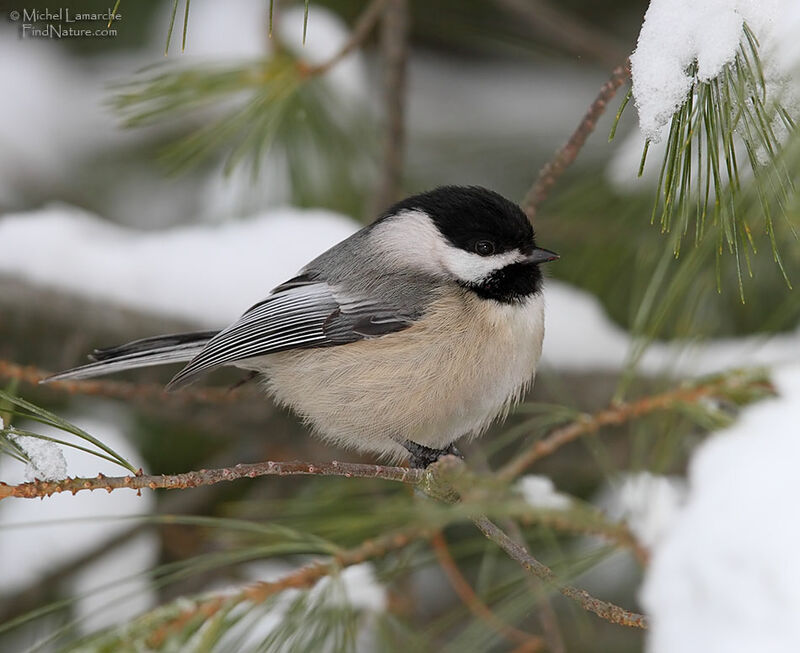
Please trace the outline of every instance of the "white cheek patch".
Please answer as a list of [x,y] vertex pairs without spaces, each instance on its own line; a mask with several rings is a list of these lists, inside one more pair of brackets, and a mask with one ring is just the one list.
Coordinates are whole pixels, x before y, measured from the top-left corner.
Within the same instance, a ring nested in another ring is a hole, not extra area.
[[511,264],[523,260],[521,254],[515,250],[489,256],[483,256],[447,245],[443,253],[443,263],[449,271],[462,281],[470,283],[477,283],[487,278],[490,274]]
[[390,218],[376,226],[372,234],[372,245],[382,251],[388,262],[394,265],[413,265],[419,269],[437,275],[451,275],[466,283],[478,283],[486,278],[493,272],[513,263],[524,260],[524,256],[516,250],[488,256],[481,256],[475,253],[460,249],[448,243],[425,212],[416,210],[406,210],[394,218]]

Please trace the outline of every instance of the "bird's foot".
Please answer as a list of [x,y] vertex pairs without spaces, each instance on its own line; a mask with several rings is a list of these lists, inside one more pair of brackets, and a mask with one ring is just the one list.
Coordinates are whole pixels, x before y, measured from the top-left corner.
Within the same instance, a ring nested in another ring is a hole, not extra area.
[[410,454],[410,467],[418,469],[424,469],[444,456],[453,455],[459,458],[464,459],[461,453],[452,443],[445,449],[435,449],[418,444],[409,440],[405,440],[402,445]]

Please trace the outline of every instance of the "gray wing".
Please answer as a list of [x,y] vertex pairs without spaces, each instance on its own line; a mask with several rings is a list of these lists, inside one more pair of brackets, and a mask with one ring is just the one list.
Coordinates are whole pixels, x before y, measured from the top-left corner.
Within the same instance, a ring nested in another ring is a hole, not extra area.
[[277,287],[266,299],[252,307],[234,323],[211,338],[204,348],[169,382],[168,389],[180,386],[199,374],[215,367],[290,349],[331,346],[345,344],[366,338],[377,337],[409,327],[420,316],[414,311],[398,309],[375,297],[349,296],[323,280],[317,280],[301,275]]

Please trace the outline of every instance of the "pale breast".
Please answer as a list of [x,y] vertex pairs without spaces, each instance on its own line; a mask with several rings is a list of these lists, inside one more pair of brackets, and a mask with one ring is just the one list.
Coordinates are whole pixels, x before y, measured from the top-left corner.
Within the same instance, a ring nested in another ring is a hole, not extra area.
[[518,397],[532,380],[541,351],[544,327],[542,296],[534,295],[523,304],[509,305],[481,299],[467,292],[435,301],[424,320],[403,331],[341,346],[284,352],[264,357],[260,366],[267,375],[268,389],[280,403],[291,406],[319,435],[345,445],[398,458],[407,455],[397,442],[405,439],[434,448],[443,448],[461,436],[479,434]]

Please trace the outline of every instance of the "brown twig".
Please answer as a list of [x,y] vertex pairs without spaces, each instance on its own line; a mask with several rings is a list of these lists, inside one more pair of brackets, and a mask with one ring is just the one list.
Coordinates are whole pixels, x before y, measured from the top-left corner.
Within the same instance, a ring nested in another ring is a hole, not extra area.
[[373,204],[373,213],[377,214],[399,199],[405,154],[405,116],[409,21],[407,0],[387,0],[383,13],[381,41],[384,64],[384,94],[385,126],[381,180]]
[[602,86],[596,98],[590,106],[580,123],[567,142],[541,170],[535,182],[526,195],[521,205],[528,218],[533,222],[540,204],[545,200],[553,186],[569,165],[573,163],[588,137],[593,131],[599,119],[605,111],[607,105],[619,89],[630,76],[630,63],[628,59],[624,64],[614,69],[609,80]]
[[472,519],[476,526],[491,540],[500,546],[510,557],[535,576],[557,587],[560,593],[579,604],[584,609],[593,613],[609,622],[628,627],[647,628],[647,620],[645,616],[625,609],[612,603],[595,598],[584,590],[569,585],[561,584],[551,569],[532,556],[525,547],[514,541],[503,531],[487,518],[483,516],[479,516]]
[[[530,554],[524,546],[510,537],[484,515],[472,515],[471,520],[489,539],[493,541],[525,569],[538,578],[557,588],[560,593],[576,602],[585,609],[612,623],[632,627],[647,628],[644,616],[627,610],[612,603],[595,598],[586,591],[561,583],[553,571]],[[428,468],[432,474],[423,478],[425,483],[418,486],[431,497],[447,502],[454,503],[459,501],[459,486],[471,483],[471,478],[464,476],[465,468],[464,461],[454,456],[445,456]]]
[[[166,392],[162,384],[148,383],[135,383],[107,380],[69,380],[48,382],[46,388],[73,394],[91,395],[130,400],[136,400],[156,398],[182,402],[231,403],[242,399],[242,393],[220,388],[189,387],[176,392]],[[27,384],[36,385],[49,377],[51,373],[36,367],[19,365],[5,360],[0,360],[0,377],[19,380]]]
[[296,570],[275,581],[253,583],[234,595],[212,597],[201,600],[153,632],[148,639],[148,644],[155,648],[160,647],[171,633],[178,631],[184,625],[199,615],[205,618],[213,616],[223,606],[247,601],[256,604],[262,603],[272,596],[288,589],[307,589],[312,587],[321,579],[343,568],[359,564],[367,560],[381,557],[394,550],[402,549],[417,540],[432,537],[433,531],[416,528],[390,534],[366,541],[354,548],[337,553],[328,561],[315,561]]
[[305,73],[312,76],[323,75],[348,56],[365,41],[381,16],[386,0],[373,0],[356,20],[348,40],[338,52],[328,60],[317,65],[309,66],[305,69]]
[[478,618],[484,621],[493,629],[510,642],[520,645],[517,650],[530,652],[542,650],[544,643],[542,638],[514,627],[498,618],[486,604],[479,598],[461,572],[451,554],[443,534],[440,530],[431,538],[431,544],[440,565],[454,590],[466,607]]
[[10,485],[0,482],[0,500],[8,497],[29,498],[39,498],[62,492],[76,493],[83,490],[105,490],[109,492],[125,488],[136,490],[147,489],[185,489],[248,478],[254,478],[263,476],[312,475],[369,478],[378,478],[412,484],[418,484],[426,474],[423,470],[399,467],[333,461],[328,463],[266,461],[261,463],[241,464],[224,468],[195,471],[172,475],[145,475],[110,477],[100,474],[92,478],[70,478],[54,481],[37,480],[16,485]]
[[[617,404],[593,415],[585,415],[563,427],[557,429],[542,439],[537,441],[526,451],[515,457],[496,473],[501,480],[508,481],[516,477],[537,461],[551,454],[560,447],[573,441],[584,435],[595,434],[603,426],[620,425],[634,419],[654,412],[674,409],[678,404],[692,404],[705,397],[722,396],[738,387],[736,380],[725,377],[713,382],[689,388],[682,388],[644,398],[634,402]],[[767,389],[771,389],[767,384],[761,383]]]
[[[185,489],[248,477],[253,478],[268,475],[315,475],[372,478],[378,478],[415,485],[435,497],[445,500],[454,493],[453,488],[442,487],[443,479],[437,477],[440,468],[449,475],[454,467],[463,466],[463,462],[447,455],[443,460],[425,470],[354,463],[341,463],[277,462],[273,461],[251,464],[240,464],[233,467],[198,471],[175,475],[107,477],[101,474],[94,478],[69,478],[58,481],[37,481],[13,485],[0,484],[0,500],[8,497],[39,498],[62,492],[76,493],[82,490],[104,489],[110,492],[116,489]],[[615,605],[596,599],[583,590],[559,585],[552,571],[531,557],[524,548],[512,540],[486,518],[481,516],[474,519],[475,523],[513,558],[520,561],[518,550],[524,551],[526,557],[520,564],[543,580],[557,584],[561,592],[602,617],[616,623],[628,612]],[[515,547],[509,550],[508,541]]]

